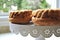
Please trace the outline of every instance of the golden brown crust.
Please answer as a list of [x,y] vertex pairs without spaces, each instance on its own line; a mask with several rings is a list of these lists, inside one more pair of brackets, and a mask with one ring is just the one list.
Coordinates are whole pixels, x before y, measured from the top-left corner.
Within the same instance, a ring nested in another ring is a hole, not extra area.
[[9,19],[10,22],[15,23],[29,23],[31,19],[32,15],[31,17],[32,13],[32,10],[24,10],[22,11],[15,11],[17,12],[13,11],[15,12],[10,12]]
[[[35,16],[32,17],[32,21],[35,25],[46,26],[53,26],[60,25],[60,20],[59,22],[60,18],[60,10],[56,9],[44,9],[42,12],[41,10],[39,14],[39,12],[37,13],[38,15],[37,16],[33,17]],[[39,16],[40,13],[40,17],[36,17]]]
[[60,21],[53,20],[49,19],[40,19],[32,17],[32,20],[35,25],[42,26],[60,26]]

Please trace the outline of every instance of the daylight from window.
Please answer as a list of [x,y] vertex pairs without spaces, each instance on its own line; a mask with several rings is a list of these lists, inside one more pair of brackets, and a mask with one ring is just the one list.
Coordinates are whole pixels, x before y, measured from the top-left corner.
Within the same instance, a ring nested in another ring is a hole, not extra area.
[[0,13],[4,12],[8,12],[12,10],[17,10],[26,9],[30,9],[34,10],[37,9],[50,8],[50,5],[45,1],[47,0],[0,0]]

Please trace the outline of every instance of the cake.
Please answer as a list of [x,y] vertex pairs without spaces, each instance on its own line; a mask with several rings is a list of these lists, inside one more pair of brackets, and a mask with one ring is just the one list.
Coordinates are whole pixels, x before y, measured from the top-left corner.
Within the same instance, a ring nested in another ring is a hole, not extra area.
[[18,10],[20,11],[16,11],[10,12],[9,17],[9,21],[12,23],[21,24],[25,24],[30,22],[32,17],[32,10]]
[[60,9],[38,9],[40,10],[35,10],[32,12],[33,18],[32,16],[32,21],[35,25],[46,26],[55,26],[60,25]]

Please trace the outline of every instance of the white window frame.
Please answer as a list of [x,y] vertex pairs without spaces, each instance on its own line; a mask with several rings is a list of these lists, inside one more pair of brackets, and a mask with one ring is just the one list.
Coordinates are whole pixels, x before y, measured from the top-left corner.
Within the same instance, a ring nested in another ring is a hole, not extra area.
[[51,7],[50,9],[54,9],[57,8],[57,0],[46,0],[47,2]]
[[9,12],[0,12],[0,16],[8,16],[9,14]]
[[57,0],[57,8],[60,8],[60,0]]
[[0,26],[9,26],[8,16],[0,16]]

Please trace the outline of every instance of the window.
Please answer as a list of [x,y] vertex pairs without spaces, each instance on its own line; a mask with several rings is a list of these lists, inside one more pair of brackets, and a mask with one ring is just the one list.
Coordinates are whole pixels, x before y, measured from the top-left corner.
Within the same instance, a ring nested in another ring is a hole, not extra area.
[[45,0],[51,5],[51,9],[57,8],[57,0]]
[[57,8],[58,7],[59,8],[60,7],[59,2],[60,4],[59,0],[36,0],[38,1],[34,0],[0,0],[0,16],[7,16],[11,10],[24,9],[33,9],[33,10],[37,9],[41,9],[44,8],[42,9],[47,8]]
[[8,15],[9,11],[13,10],[22,9],[34,9],[32,10],[45,8],[50,8],[50,5],[45,1],[47,0],[36,0],[38,1],[34,0],[0,0],[0,16],[4,15]]

